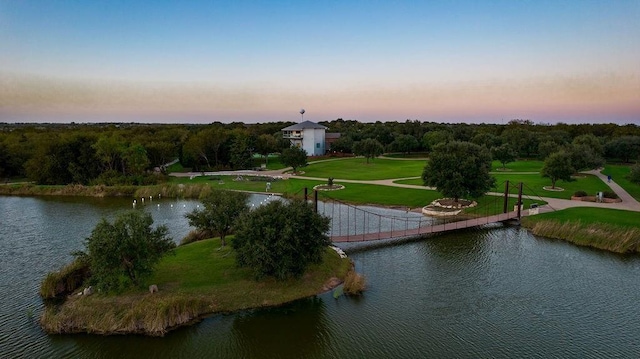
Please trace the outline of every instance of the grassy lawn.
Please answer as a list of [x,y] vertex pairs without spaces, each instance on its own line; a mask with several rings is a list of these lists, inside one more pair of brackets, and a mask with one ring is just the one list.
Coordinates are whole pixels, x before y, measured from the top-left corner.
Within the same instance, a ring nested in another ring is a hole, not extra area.
[[181,163],[179,161],[167,167],[167,173],[180,172],[185,172],[185,170]]
[[[157,267],[153,277],[148,280],[149,284],[157,284],[160,289],[167,288],[173,292],[184,293],[214,294],[218,298],[217,304],[226,310],[234,310],[250,307],[278,304],[297,298],[304,297],[316,294],[330,277],[334,276],[343,277],[349,267],[349,260],[341,260],[336,252],[330,249],[326,250],[323,263],[312,265],[305,276],[301,279],[295,279],[279,282],[270,277],[257,281],[252,276],[249,270],[237,267],[235,263],[235,254],[230,245],[221,248],[219,239],[212,239],[188,244],[177,248],[175,256],[171,255],[164,257]],[[233,241],[233,236],[229,236],[229,241]]]
[[498,191],[503,191],[505,181],[509,180],[511,186],[519,182],[523,182],[524,186],[523,191],[525,195],[565,199],[569,199],[575,192],[580,190],[586,192],[590,195],[594,195],[600,191],[610,191],[611,189],[601,180],[595,176],[591,175],[586,175],[570,182],[560,181],[556,182],[556,187],[560,187],[565,190],[560,192],[543,190],[543,186],[551,186],[551,179],[545,178],[538,174],[527,175],[505,174],[493,174],[499,187]]
[[[610,191],[611,189],[601,180],[595,176],[586,174],[584,178],[578,178],[573,182],[557,181],[556,186],[564,189],[564,191],[559,192],[543,190],[543,187],[551,185],[550,179],[541,177],[539,174],[514,174],[502,173],[498,174],[493,174],[499,187],[492,190],[495,192],[504,192],[504,182],[509,179],[511,187],[520,182],[524,182],[523,195],[534,197],[545,197],[565,199],[569,199],[576,191],[581,190],[593,195],[600,191]],[[417,185],[422,185],[422,178],[395,181],[395,183]]]
[[[279,155],[275,155],[271,154],[273,155],[269,155],[266,169],[271,170],[276,170],[285,168],[286,166],[280,162],[280,157]],[[265,158],[261,156],[254,158],[252,162],[254,167],[261,167],[261,165],[265,163]]]
[[634,184],[625,177],[630,173],[630,166],[624,165],[607,165],[602,173],[606,175],[611,175],[613,180],[622,187],[632,196],[637,200],[640,201],[640,185]]
[[578,245],[602,249],[618,253],[640,253],[640,213],[636,212],[608,209],[581,207],[583,208],[572,208],[523,218],[522,225],[530,230],[533,234],[546,237],[565,240]]
[[426,163],[425,160],[395,160],[379,158],[373,159],[367,164],[365,158],[349,158],[340,160],[315,163],[311,163],[302,169],[305,173],[304,176],[325,178],[332,177],[339,179],[366,180],[374,180],[420,176]]
[[144,288],[117,295],[72,296],[58,309],[47,309],[43,318],[43,326],[49,333],[71,332],[112,333],[138,333],[161,335],[171,328],[192,323],[194,319],[206,314],[277,305],[317,294],[331,277],[344,278],[351,265],[349,259],[342,259],[332,250],[327,247],[322,264],[312,264],[302,278],[279,281],[269,277],[256,282],[248,270],[236,268],[234,253],[230,247],[221,248],[218,238],[178,247],[173,255],[166,256],[157,266],[155,272],[145,285],[157,284],[159,293],[151,294]]
[[[544,161],[532,160],[519,160],[511,163],[507,163],[506,167],[508,171],[513,172],[540,172],[544,164]],[[502,171],[502,164],[498,161],[492,161],[492,171]]]
[[428,153],[420,152],[416,152],[414,153],[408,153],[410,154],[402,153],[393,153],[383,154],[384,157],[407,159],[405,158],[414,159],[418,159],[425,160],[429,158]]

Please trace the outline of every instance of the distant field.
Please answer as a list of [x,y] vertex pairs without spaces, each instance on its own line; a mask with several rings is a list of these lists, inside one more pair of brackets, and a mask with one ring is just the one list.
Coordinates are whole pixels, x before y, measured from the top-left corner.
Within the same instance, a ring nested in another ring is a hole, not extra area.
[[383,154],[384,157],[394,158],[409,159],[417,159],[426,160],[428,157],[428,153],[420,152],[417,152],[413,153],[408,153],[410,154],[402,153],[393,153]]
[[[521,160],[519,161],[511,162],[506,165],[506,170],[513,172],[540,172],[544,164],[544,161],[532,160]],[[502,171],[502,164],[498,161],[492,161],[492,171]]]
[[305,173],[304,176],[325,178],[332,177],[339,179],[366,180],[376,180],[420,176],[427,161],[421,160],[397,160],[378,158],[372,160],[367,164],[365,158],[349,158],[339,160],[315,163],[311,163],[302,169]]
[[625,177],[630,173],[630,167],[625,165],[607,165],[602,173],[606,175],[611,175],[614,181],[622,187],[632,196],[637,200],[640,201],[640,185],[634,184]]

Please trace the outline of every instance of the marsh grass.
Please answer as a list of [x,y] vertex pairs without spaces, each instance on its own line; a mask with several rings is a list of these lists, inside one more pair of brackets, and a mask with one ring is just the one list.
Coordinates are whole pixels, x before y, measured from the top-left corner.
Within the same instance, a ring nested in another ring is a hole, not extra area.
[[600,223],[595,223],[585,224],[580,220],[565,222],[560,222],[552,220],[539,221],[532,225],[531,232],[536,235],[557,239],[562,239],[578,245],[602,249],[618,253],[640,253],[640,228],[636,228],[620,227],[612,225]]
[[255,282],[250,271],[236,267],[234,255],[231,246],[221,247],[219,239],[196,242],[176,248],[176,256],[167,256],[159,263],[154,274],[145,285],[156,284],[160,291],[151,295],[146,289],[134,289],[118,295],[106,295],[98,293],[90,296],[71,296],[59,307],[48,306],[40,320],[42,326],[48,333],[69,333],[84,332],[104,334],[135,333],[160,336],[173,328],[194,322],[206,315],[236,311],[245,309],[280,305],[296,299],[312,296],[320,292],[330,277],[344,278],[351,266],[349,259],[341,259],[336,252],[327,247],[322,264],[312,265],[302,278],[279,281],[269,277]]
[[102,185],[92,186],[86,186],[77,184],[61,185],[37,185],[29,183],[30,184],[13,184],[0,186],[0,194],[5,195],[30,196],[74,196],[97,197],[113,197],[132,196],[138,187],[136,186],[106,186]]
[[58,271],[50,272],[41,283],[39,292],[41,297],[44,299],[53,299],[65,294],[70,293],[78,289],[89,276],[89,268],[87,263],[76,258],[75,260]]
[[366,280],[364,276],[355,272],[352,268],[347,274],[344,279],[343,292],[348,295],[359,295],[366,290]]

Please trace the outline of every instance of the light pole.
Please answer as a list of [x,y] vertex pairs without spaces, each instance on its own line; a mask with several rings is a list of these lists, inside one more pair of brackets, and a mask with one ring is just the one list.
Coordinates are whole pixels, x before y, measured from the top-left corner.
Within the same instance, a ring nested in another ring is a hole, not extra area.
[[302,109],[299,111],[301,115],[301,122],[303,122],[303,118],[305,111],[306,110]]

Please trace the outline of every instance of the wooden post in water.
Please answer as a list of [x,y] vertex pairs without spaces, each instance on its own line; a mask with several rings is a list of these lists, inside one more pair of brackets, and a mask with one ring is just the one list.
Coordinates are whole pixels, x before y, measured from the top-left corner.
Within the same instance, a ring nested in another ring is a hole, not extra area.
[[520,219],[521,217],[522,198],[523,182],[520,182],[518,188],[518,192],[517,211],[517,218]]
[[509,189],[509,182],[507,179],[505,182],[504,202],[503,209],[503,213],[507,213],[508,211],[508,207]]
[[318,191],[316,190],[314,190],[314,212],[317,213],[318,211]]

